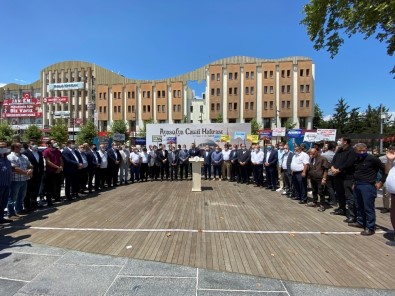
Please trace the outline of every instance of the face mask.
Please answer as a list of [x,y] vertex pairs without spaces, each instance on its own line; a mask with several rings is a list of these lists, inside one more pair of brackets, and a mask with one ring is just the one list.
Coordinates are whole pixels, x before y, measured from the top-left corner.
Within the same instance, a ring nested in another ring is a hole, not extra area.
[[34,152],[35,151],[37,150],[37,145],[32,145],[31,148]]
[[207,151],[209,151],[209,148],[204,149]]
[[270,147],[269,145],[267,148],[268,151],[271,151],[272,149],[271,145]]
[[282,150],[285,148],[281,146],[280,145],[279,149]]
[[256,153],[257,152],[260,150],[256,148],[254,149]]
[[340,146],[342,146],[342,141],[337,141],[337,145]]
[[368,153],[366,152],[362,153],[358,153],[358,157],[357,155],[358,159],[363,159],[367,157]]
[[95,147],[91,149],[94,151],[97,151],[97,148]]
[[22,147],[20,150],[20,153],[24,153],[25,151],[24,147],[23,149]]
[[284,151],[286,153],[290,152],[288,151],[290,150],[285,148]]
[[0,148],[0,154],[6,154],[10,152],[10,149],[9,149],[5,147],[4,148]]
[[70,145],[70,148],[74,150],[76,147],[76,145],[72,145],[74,144]]

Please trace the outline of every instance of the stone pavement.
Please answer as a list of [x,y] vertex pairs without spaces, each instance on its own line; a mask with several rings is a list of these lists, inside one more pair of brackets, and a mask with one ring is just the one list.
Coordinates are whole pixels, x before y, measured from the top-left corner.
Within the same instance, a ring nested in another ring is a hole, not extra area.
[[254,295],[285,295],[300,296],[318,295],[322,296],[345,295],[395,295],[395,291],[385,290],[347,289],[291,282],[274,279],[213,271],[163,263],[93,254],[30,243],[23,238],[16,240],[8,236],[0,236],[0,295],[104,295],[187,295],[212,296],[235,295],[241,296]]

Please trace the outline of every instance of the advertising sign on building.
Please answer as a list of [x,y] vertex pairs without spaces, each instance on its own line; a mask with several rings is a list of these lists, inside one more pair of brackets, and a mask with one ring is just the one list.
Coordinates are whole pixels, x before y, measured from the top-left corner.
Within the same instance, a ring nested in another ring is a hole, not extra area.
[[300,129],[291,129],[287,131],[287,137],[290,138],[300,138],[304,135],[302,135],[302,130]]
[[113,135],[113,141],[125,141],[125,134],[115,133]]
[[65,118],[69,118],[70,116],[70,111],[55,111],[54,114],[54,119]]
[[48,86],[48,90],[52,91],[61,90],[67,90],[80,89],[84,89],[84,83],[82,82],[72,82],[68,83],[59,83],[49,84]]
[[[244,135],[244,140],[246,135],[251,133],[251,127],[250,123],[212,123],[210,124],[147,124],[146,129],[146,133],[147,145],[150,145],[160,143],[166,143],[170,140],[176,138],[176,143],[182,145],[184,144],[188,146],[194,143],[199,147],[203,147],[206,145],[212,146],[216,144],[216,136],[220,140],[222,135],[230,135],[231,137],[230,143],[236,143],[240,142],[240,139],[235,139],[235,134]],[[158,135],[162,137],[162,141],[154,142],[152,137]]]
[[49,103],[47,104],[58,103],[68,103],[68,101],[69,101],[67,96],[62,96],[60,97],[47,97],[43,98],[43,103]]
[[6,99],[3,102],[3,112],[2,117],[7,118],[15,118],[32,117],[36,118],[38,117],[42,117],[42,108],[40,99],[36,98],[32,98],[29,93],[24,93],[22,98],[18,98]]
[[317,141],[336,141],[336,129],[317,129]]

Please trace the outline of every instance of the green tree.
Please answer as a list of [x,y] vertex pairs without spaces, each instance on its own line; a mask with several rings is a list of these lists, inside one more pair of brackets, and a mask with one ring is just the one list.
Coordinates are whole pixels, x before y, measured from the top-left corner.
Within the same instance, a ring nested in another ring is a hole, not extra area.
[[323,114],[323,113],[318,104],[315,104],[314,109],[313,127],[314,128],[323,128],[324,123]]
[[298,124],[294,123],[293,122],[289,117],[285,123],[284,122],[284,127],[287,129],[292,129]]
[[57,119],[55,125],[51,128],[50,135],[51,139],[52,139],[59,144],[61,144],[67,142],[68,138],[68,129],[66,124],[64,120],[62,119]]
[[113,121],[110,128],[112,134],[116,133],[123,134],[126,136],[127,126],[125,121],[119,120]]
[[251,125],[251,134],[256,135],[254,134],[258,134],[258,132],[262,127],[262,125],[258,123],[256,119],[254,118],[253,118],[250,123]]
[[42,137],[43,133],[42,132],[36,125],[31,125],[24,131],[23,136],[23,140],[27,142],[31,140],[33,140],[40,141]]
[[221,112],[220,115],[219,113],[215,120],[216,123],[223,123],[223,116]]
[[[395,31],[394,27],[395,5],[395,1],[391,0],[311,0],[304,8],[305,18],[300,22],[305,25],[310,39],[314,44],[314,50],[320,50],[324,48],[330,53],[332,59],[337,54],[345,39],[340,34],[345,33],[349,38],[356,34],[361,34],[366,39],[374,35],[376,39],[387,44],[387,54],[392,56],[395,50]],[[395,74],[395,66],[390,73]]]
[[345,102],[344,98],[341,98],[336,105],[334,114],[331,120],[333,127],[337,129],[337,133],[339,134],[343,134],[346,126],[348,124],[349,112],[348,110],[349,108],[348,104]]
[[88,143],[88,144],[92,144],[95,137],[97,137],[98,133],[97,129],[95,126],[93,121],[91,120],[90,120],[83,126],[82,126],[77,138],[76,142],[79,144]]
[[0,123],[0,141],[4,141],[10,143],[12,140],[14,133],[14,132],[11,128],[7,122],[4,122]]
[[348,123],[344,128],[344,133],[347,134],[356,133],[360,133],[362,132],[363,124],[362,116],[359,111],[360,108],[359,107],[351,109],[348,119]]

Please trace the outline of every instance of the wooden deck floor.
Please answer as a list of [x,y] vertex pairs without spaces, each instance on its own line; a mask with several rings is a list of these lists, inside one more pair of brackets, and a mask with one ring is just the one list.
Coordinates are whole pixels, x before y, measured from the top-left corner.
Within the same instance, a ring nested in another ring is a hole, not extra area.
[[[148,182],[119,187],[115,190],[103,192],[98,196],[81,200],[52,209],[43,210],[22,218],[11,227],[0,230],[0,234],[26,239],[32,242],[89,252],[186,265],[196,267],[304,282],[338,286],[395,289],[395,280],[392,275],[395,264],[395,248],[386,245],[383,231],[379,231],[372,237],[361,237],[358,229],[349,227],[343,221],[344,217],[330,215],[328,210],[323,213],[290,200],[275,192],[249,186],[217,181],[203,181],[204,192],[191,192],[191,181],[178,182]],[[383,229],[391,229],[389,215],[377,213],[377,223]]]

